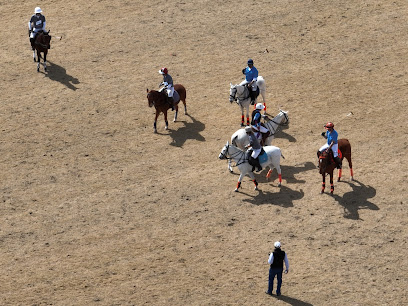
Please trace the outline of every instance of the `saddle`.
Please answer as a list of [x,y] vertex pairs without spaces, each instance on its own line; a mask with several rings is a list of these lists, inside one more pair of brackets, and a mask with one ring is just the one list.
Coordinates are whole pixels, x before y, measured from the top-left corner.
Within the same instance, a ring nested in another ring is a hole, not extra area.
[[[249,149],[246,153],[247,154],[246,156],[248,160],[248,162],[252,167],[252,173],[255,169],[256,166],[258,169],[258,171],[262,170],[262,168],[260,164],[260,159],[266,154],[263,148],[262,147],[261,151],[256,159],[252,158],[251,153],[252,155],[253,149]],[[262,159],[264,159],[263,157]]]

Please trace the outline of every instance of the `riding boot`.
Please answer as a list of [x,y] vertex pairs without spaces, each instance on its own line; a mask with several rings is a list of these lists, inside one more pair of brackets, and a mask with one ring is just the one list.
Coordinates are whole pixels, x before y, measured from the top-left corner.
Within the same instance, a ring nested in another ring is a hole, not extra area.
[[259,156],[255,161],[256,161],[256,165],[258,169],[257,170],[258,172],[262,170],[262,167],[259,160]]
[[35,49],[34,42],[34,38],[30,38],[30,42],[33,52]]
[[254,91],[253,92],[251,88],[249,88],[249,93],[251,100],[251,105],[254,105],[255,103],[255,97],[256,93]]
[[341,157],[336,156],[338,157],[335,157],[334,159],[336,163],[337,169],[341,169],[342,167],[342,162],[340,158]]
[[173,97],[168,97],[168,101],[172,110],[173,111],[174,111],[174,107],[173,104],[174,100]]

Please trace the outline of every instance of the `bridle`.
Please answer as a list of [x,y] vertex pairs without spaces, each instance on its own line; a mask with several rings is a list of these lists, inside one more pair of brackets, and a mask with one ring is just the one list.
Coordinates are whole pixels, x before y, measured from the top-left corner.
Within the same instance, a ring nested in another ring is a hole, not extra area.
[[[236,87],[232,87],[234,88],[231,88],[230,99],[231,104],[233,101],[237,101],[236,95],[237,91]],[[234,95],[232,95],[232,93],[234,90]]]
[[[239,156],[238,162],[236,162],[236,166],[237,166],[246,162],[247,162],[246,155],[244,151],[238,151],[232,154],[229,153],[229,149],[230,145],[228,144],[224,146],[226,147],[225,153],[221,152],[220,154],[222,157],[222,159],[233,160],[234,158]],[[230,157],[226,156],[229,155],[230,155]],[[223,149],[222,151],[224,151]]]
[[[269,121],[268,122],[268,123],[271,122],[276,124],[278,126],[275,128],[274,129],[271,125],[271,129],[273,129],[273,131],[270,130],[271,133],[270,136],[275,135],[275,134],[279,129],[282,126],[287,126],[289,123],[289,119],[286,113],[281,110],[280,109],[280,113],[282,113],[284,115],[285,119],[284,123],[278,122],[277,122],[273,119]],[[269,127],[268,125],[268,129],[269,131]]]

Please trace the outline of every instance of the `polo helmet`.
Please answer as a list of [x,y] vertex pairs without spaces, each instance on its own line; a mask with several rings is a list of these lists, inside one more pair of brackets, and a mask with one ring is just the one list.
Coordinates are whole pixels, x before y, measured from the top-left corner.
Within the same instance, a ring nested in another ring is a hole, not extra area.
[[328,122],[324,127],[329,128],[334,128],[334,124],[332,122]]
[[160,69],[159,73],[162,74],[167,74],[168,73],[168,69],[165,67],[164,67]]
[[263,110],[264,109],[264,105],[261,103],[257,103],[256,105],[256,109],[259,110]]
[[40,13],[42,13],[42,11],[40,7],[36,7],[34,11],[35,14]]

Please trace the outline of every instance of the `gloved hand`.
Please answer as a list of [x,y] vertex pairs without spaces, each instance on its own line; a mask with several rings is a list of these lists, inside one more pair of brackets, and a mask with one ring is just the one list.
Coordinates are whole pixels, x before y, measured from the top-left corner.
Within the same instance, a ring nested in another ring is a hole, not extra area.
[[246,68],[244,68],[243,70],[242,68],[242,73],[245,74],[246,70]]
[[324,138],[326,136],[326,132],[322,132],[321,134]]

